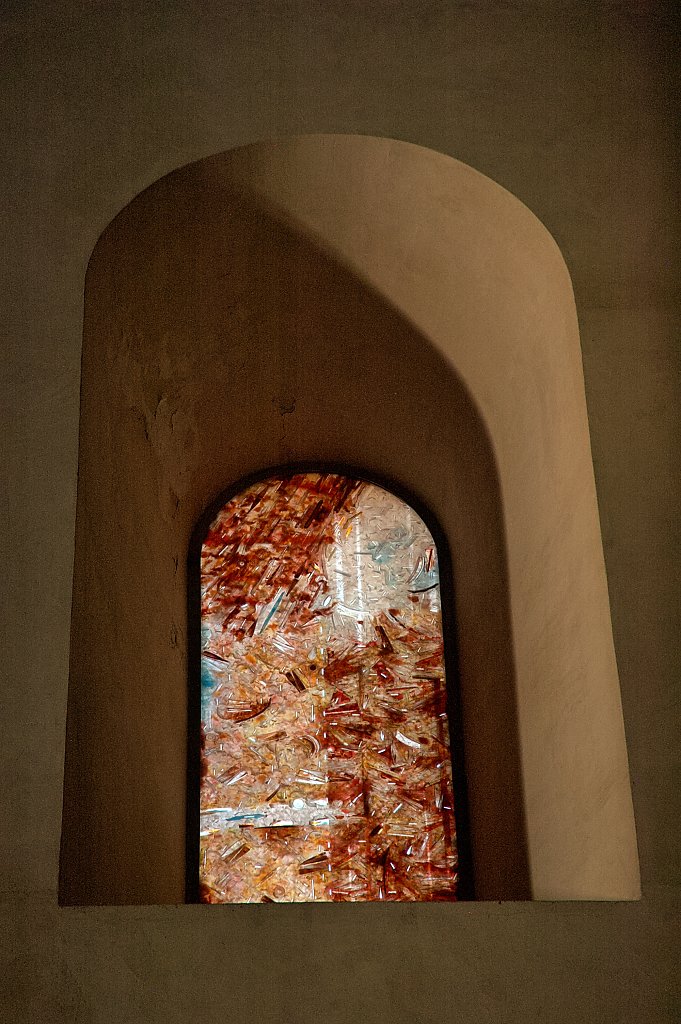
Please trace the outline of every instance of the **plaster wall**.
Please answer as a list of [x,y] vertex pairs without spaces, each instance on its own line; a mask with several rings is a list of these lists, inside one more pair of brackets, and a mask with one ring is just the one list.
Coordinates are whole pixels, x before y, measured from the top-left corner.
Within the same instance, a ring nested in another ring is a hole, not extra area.
[[[7,190],[3,404],[7,504],[3,742],[3,855],[2,1006],[8,1020],[69,1021],[223,1020],[225,989],[233,1020],[344,1020],[672,1021],[678,1018],[679,843],[678,600],[678,224],[673,192],[674,28],[667,4],[347,4],[170,4],[160,11],[138,3],[77,4],[70,2],[3,5],[3,178]],[[276,927],[248,908],[220,908],[208,919],[203,907],[58,908],[56,903],[74,526],[83,281],[88,260],[100,232],[139,190],[180,165],[235,146],[301,131],[357,132],[405,139],[457,157],[499,182],[538,215],[564,254],[575,288],[597,488],[640,850],[643,900],[627,904],[469,904],[444,918],[439,907],[411,909],[399,923],[376,907],[288,908]],[[301,983],[311,965],[322,979],[311,989]]]

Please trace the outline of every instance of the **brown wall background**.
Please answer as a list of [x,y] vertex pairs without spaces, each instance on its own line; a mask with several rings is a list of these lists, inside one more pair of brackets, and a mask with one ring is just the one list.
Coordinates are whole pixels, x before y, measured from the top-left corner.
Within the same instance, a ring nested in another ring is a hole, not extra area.
[[[57,3],[4,4],[2,12],[5,205],[9,213],[4,259],[3,474],[7,489],[6,648],[3,667],[3,910],[1,1004],[8,1020],[63,1021],[310,1020],[673,1021],[681,1006],[676,969],[679,895],[678,562],[678,224],[673,191],[673,26],[665,4],[359,2],[209,3]],[[75,499],[79,368],[84,270],[100,231],[138,191],[180,164],[250,141],[305,131],[357,132],[405,139],[451,154],[500,182],[530,207],[555,236],[571,271],[579,314],[593,449],[636,814],[644,898],[639,904],[487,904],[408,908],[398,918],[382,907],[285,908],[276,919],[248,908],[161,907],[58,909],[56,901]],[[306,987],[310,968],[320,980]]]

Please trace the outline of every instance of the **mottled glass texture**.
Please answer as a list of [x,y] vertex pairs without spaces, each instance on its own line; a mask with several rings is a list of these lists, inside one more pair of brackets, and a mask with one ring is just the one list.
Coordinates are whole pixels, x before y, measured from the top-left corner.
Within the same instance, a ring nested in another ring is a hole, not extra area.
[[200,891],[203,902],[424,901],[457,899],[457,861],[451,760],[447,715],[437,551],[427,527],[408,505],[383,488],[335,474],[304,473],[254,484],[227,503],[212,523],[202,548],[202,740]]

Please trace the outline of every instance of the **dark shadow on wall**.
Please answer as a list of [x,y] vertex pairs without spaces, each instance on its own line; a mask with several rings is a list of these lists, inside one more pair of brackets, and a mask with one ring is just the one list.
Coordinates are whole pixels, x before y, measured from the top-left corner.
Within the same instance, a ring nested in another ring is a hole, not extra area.
[[[160,592],[172,592],[171,564],[184,564],[189,550],[189,616],[185,664],[196,665],[196,546],[205,513],[244,480],[278,466],[335,466],[387,485],[435,524],[439,549],[452,555],[448,647],[457,653],[458,719],[465,753],[471,872],[477,899],[530,899],[502,506],[493,450],[481,417],[456,372],[424,335],[319,242],[242,186],[226,180],[223,166],[212,159],[169,175],[131,203],[106,230],[92,257],[86,290],[77,547],[75,567],[60,886],[61,903],[165,903],[196,896],[185,884],[198,838],[197,770],[198,702],[195,686],[175,664],[158,673],[173,624],[188,615],[179,596],[135,644],[105,626],[107,614],[133,622]],[[145,418],[161,396],[192,424],[192,445],[174,439],[161,458]],[[173,481],[173,459],[182,459],[191,481],[171,520],[160,511],[158,494]],[[107,595],[108,613],[89,567],[93,560],[115,580]],[[160,699],[168,704],[174,732],[154,725],[154,709]],[[106,772],[96,756],[103,742],[113,747]],[[123,532],[116,518],[122,508],[135,527]],[[122,337],[132,340],[121,363],[115,351]],[[184,775],[189,735],[189,793]],[[153,396],[140,416],[140,394]],[[134,574],[135,586],[115,585]],[[109,500],[112,487],[119,496],[119,508]],[[156,501],[157,516],[141,513]]]

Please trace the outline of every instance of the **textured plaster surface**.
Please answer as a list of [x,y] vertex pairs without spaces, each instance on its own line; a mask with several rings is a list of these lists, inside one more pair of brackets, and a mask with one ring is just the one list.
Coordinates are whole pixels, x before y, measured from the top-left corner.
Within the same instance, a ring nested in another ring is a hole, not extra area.
[[[343,3],[171,4],[161,8],[135,2],[3,4],[3,181],[5,188],[3,420],[6,536],[4,614],[8,639],[3,664],[3,854],[0,1005],[7,1020],[106,1022],[213,1020],[304,1021],[399,1020],[672,1022],[679,1018],[679,724],[678,223],[674,195],[674,25],[664,4]],[[596,478],[641,858],[643,900],[630,904],[483,904],[411,909],[399,919],[384,907],[285,908],[275,922],[260,909],[180,907],[57,909],[56,900],[75,507],[79,369],[84,271],[99,233],[136,193],[179,165],[234,146],[300,131],[356,132],[397,137],[450,154],[488,175],[520,198],[550,230],[564,255],[575,287]],[[311,990],[301,982],[313,963],[321,981]]]

